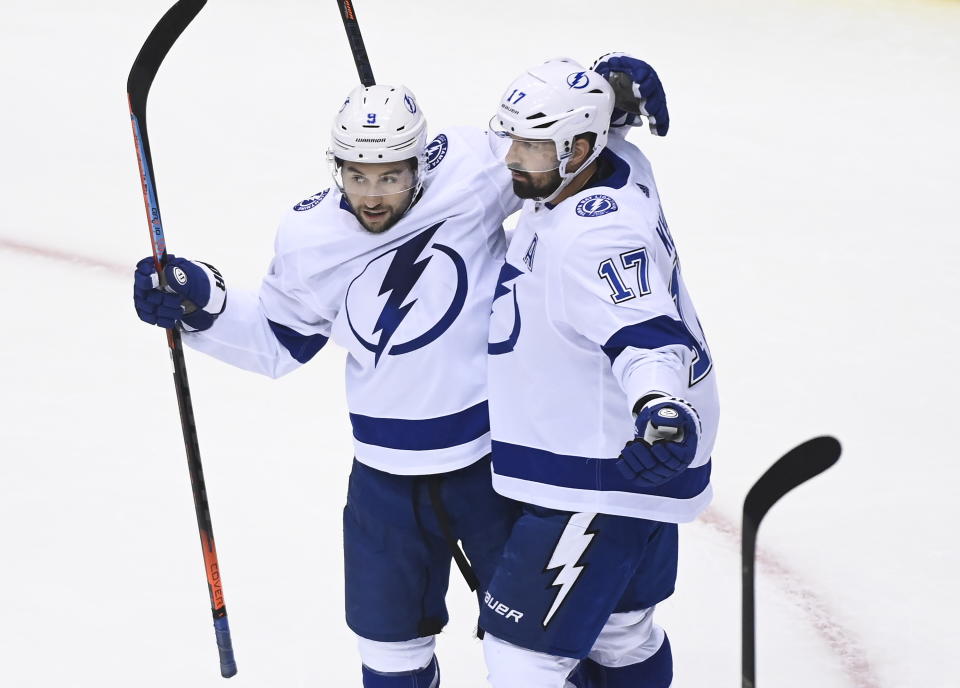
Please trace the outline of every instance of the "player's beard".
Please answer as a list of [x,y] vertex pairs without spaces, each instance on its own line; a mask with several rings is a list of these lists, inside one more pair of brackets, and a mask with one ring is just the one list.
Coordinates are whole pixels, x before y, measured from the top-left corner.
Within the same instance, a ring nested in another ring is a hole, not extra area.
[[379,211],[383,211],[382,217],[378,218],[366,218],[365,213],[371,209],[363,208],[356,213],[357,218],[361,225],[369,232],[377,234],[387,231],[402,217],[403,213],[397,209],[384,206],[375,210]]
[[521,199],[530,199],[545,198],[552,194],[559,186],[562,180],[558,170],[552,170],[548,172],[533,174],[525,171],[511,170],[513,175],[512,179],[514,194]]
[[[361,202],[358,207],[350,203],[356,218],[363,228],[369,232],[377,234],[385,232],[398,222],[412,205],[414,191],[410,190],[402,200],[391,202],[383,202],[371,209]],[[376,211],[372,217],[366,217],[371,210]]]

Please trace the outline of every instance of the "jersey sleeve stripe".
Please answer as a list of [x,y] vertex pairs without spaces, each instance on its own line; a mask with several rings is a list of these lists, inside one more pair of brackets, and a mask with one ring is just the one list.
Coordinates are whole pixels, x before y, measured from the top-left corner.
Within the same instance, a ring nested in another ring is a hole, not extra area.
[[665,315],[661,315],[640,323],[630,325],[619,330],[601,347],[612,363],[628,346],[640,349],[655,349],[672,345],[681,345],[696,351],[695,342],[682,322]]
[[686,469],[675,478],[660,486],[653,488],[643,488],[626,479],[617,468],[613,458],[594,458],[556,454],[545,450],[493,440],[492,445],[493,468],[497,475],[561,487],[595,491],[615,491],[677,499],[689,499],[697,496],[708,487],[712,465],[709,460],[701,466]]
[[351,413],[350,417],[353,428],[353,435],[356,440],[365,444],[400,450],[429,450],[449,448],[464,444],[477,439],[490,432],[489,414],[487,401],[483,401],[467,409],[450,415],[434,418],[416,420],[374,417]]
[[302,364],[310,360],[328,341],[327,337],[319,334],[309,335],[303,335],[290,328],[275,322],[268,320],[270,328],[276,338],[289,352],[293,358]]

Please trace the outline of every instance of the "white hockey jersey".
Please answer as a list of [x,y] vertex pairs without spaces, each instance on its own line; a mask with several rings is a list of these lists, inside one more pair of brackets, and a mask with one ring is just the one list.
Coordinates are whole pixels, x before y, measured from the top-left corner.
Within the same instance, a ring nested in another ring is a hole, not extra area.
[[[711,357],[693,305],[682,280],[676,248],[663,215],[649,163],[635,145],[611,137],[610,147],[600,155],[607,176],[553,207],[526,202],[497,284],[489,345],[490,402],[495,490],[510,498],[559,510],[608,513],[668,522],[691,521],[710,502],[710,459],[717,429],[719,405]],[[625,443],[634,437],[633,405],[652,390],[687,399],[700,414],[702,431],[695,460],[682,474],[658,488],[643,489],[624,478],[614,464]]]
[[337,189],[326,190],[294,206],[284,217],[277,233],[274,258],[258,294],[229,290],[226,309],[208,331],[182,334],[186,344],[239,367],[275,377],[287,373],[311,358],[331,338],[347,349],[346,390],[357,460],[374,468],[396,474],[426,474],[451,471],[468,465],[490,452],[486,375],[486,340],[492,296],[506,247],[501,221],[519,207],[501,158],[493,151],[501,142],[481,130],[453,129],[439,135],[428,146],[428,170],[421,199],[388,231],[377,235],[364,230]]

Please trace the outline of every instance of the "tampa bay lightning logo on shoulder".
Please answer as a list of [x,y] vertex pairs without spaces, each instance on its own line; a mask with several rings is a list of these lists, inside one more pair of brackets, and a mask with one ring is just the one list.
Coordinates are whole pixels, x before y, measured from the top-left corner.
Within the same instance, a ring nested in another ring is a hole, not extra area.
[[324,200],[330,190],[328,188],[300,202],[293,207],[293,210],[300,212],[308,210],[316,206]]
[[402,244],[374,258],[349,285],[345,299],[347,320],[352,333],[363,347],[374,354],[375,366],[386,355],[401,355],[423,348],[443,335],[458,317],[466,301],[468,286],[467,268],[464,259],[453,248],[432,240],[445,220],[417,234]]
[[426,146],[426,165],[428,170],[432,170],[442,162],[447,153],[449,142],[445,134],[439,134]]
[[618,206],[615,200],[610,196],[603,194],[597,194],[582,198],[576,207],[576,214],[583,217],[598,217],[618,210]]
[[568,75],[566,80],[569,87],[573,89],[582,89],[589,85],[590,79],[584,71],[575,72]]

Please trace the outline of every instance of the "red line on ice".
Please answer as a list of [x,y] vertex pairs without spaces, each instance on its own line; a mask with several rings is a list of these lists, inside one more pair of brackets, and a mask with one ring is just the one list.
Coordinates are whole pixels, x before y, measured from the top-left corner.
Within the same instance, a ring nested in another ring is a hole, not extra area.
[[79,266],[100,268],[115,273],[129,274],[133,272],[133,267],[89,257],[66,251],[6,238],[0,236],[0,249],[5,249],[25,254],[32,255],[74,264]]
[[[870,665],[865,652],[850,631],[837,622],[827,604],[794,572],[768,552],[758,547],[757,562],[762,573],[776,582],[789,599],[805,613],[811,624],[839,658],[846,674],[855,688],[882,688],[882,684]],[[0,248],[75,264],[81,266],[101,268],[117,274],[128,274],[132,272],[132,267],[55,249],[0,237]],[[699,516],[699,520],[721,534],[739,550],[740,530],[736,524],[712,507]]]
[[[867,659],[866,653],[850,631],[840,624],[826,602],[794,572],[770,553],[758,547],[757,554],[757,564],[763,575],[775,581],[790,601],[802,610],[821,637],[839,658],[846,675],[854,688],[882,688],[882,684]],[[740,528],[733,522],[714,508],[708,508],[698,519],[721,534],[739,549],[741,538]]]

